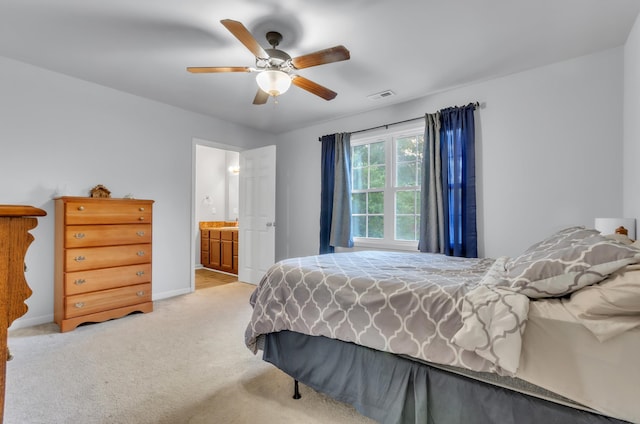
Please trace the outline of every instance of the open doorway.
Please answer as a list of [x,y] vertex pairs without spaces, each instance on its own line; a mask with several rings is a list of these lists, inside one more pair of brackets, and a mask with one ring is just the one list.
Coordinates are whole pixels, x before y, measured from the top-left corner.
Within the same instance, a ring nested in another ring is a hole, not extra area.
[[[203,235],[208,238],[209,232],[208,228],[220,225],[226,229],[237,225],[239,210],[238,170],[239,162],[239,148],[199,139],[193,139],[193,202],[192,207],[193,255],[192,290],[225,284],[230,282],[237,281],[237,276],[232,269],[221,269],[211,263],[209,250],[210,242],[203,239]],[[203,233],[202,228],[207,228]]]

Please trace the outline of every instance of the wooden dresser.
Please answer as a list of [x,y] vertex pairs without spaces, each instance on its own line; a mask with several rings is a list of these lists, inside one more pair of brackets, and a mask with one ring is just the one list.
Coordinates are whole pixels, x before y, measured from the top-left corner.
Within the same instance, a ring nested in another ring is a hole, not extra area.
[[12,322],[26,313],[28,308],[24,301],[33,294],[25,279],[24,273],[25,269],[24,259],[28,248],[34,238],[28,231],[38,226],[36,216],[46,216],[46,211],[29,206],[0,205],[0,317],[1,321],[0,326],[0,424],[3,420],[6,370],[6,363],[8,359],[7,338],[7,331]]
[[149,312],[153,311],[152,294],[152,200],[72,197],[55,198],[55,260],[54,319],[62,332],[70,331],[85,322],[98,322],[121,317],[136,311]]

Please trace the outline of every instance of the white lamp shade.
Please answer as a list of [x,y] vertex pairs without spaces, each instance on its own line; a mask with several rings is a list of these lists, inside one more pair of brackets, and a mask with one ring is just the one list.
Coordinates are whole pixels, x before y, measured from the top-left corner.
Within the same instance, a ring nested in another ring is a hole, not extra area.
[[285,72],[278,70],[266,70],[259,73],[256,78],[257,83],[261,90],[274,97],[282,94],[288,90],[291,84],[291,77]]
[[616,229],[621,226],[628,230],[628,237],[632,239],[636,239],[636,235],[635,218],[595,218],[595,229],[601,232],[601,234],[606,235],[614,234]]

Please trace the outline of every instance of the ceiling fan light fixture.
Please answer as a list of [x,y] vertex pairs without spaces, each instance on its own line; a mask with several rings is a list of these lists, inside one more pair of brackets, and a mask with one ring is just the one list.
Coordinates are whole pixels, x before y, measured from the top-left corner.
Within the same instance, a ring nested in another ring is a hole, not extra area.
[[257,83],[261,90],[270,95],[276,97],[286,92],[289,88],[291,84],[291,78],[287,73],[280,70],[265,70],[257,74],[256,79]]

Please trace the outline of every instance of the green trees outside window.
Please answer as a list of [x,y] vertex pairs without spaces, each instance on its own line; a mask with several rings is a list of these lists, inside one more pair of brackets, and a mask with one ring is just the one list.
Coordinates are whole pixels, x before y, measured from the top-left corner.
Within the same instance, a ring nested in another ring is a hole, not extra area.
[[354,237],[375,238],[384,238],[384,191],[386,179],[386,144],[383,140],[366,144],[352,146],[352,229]]

